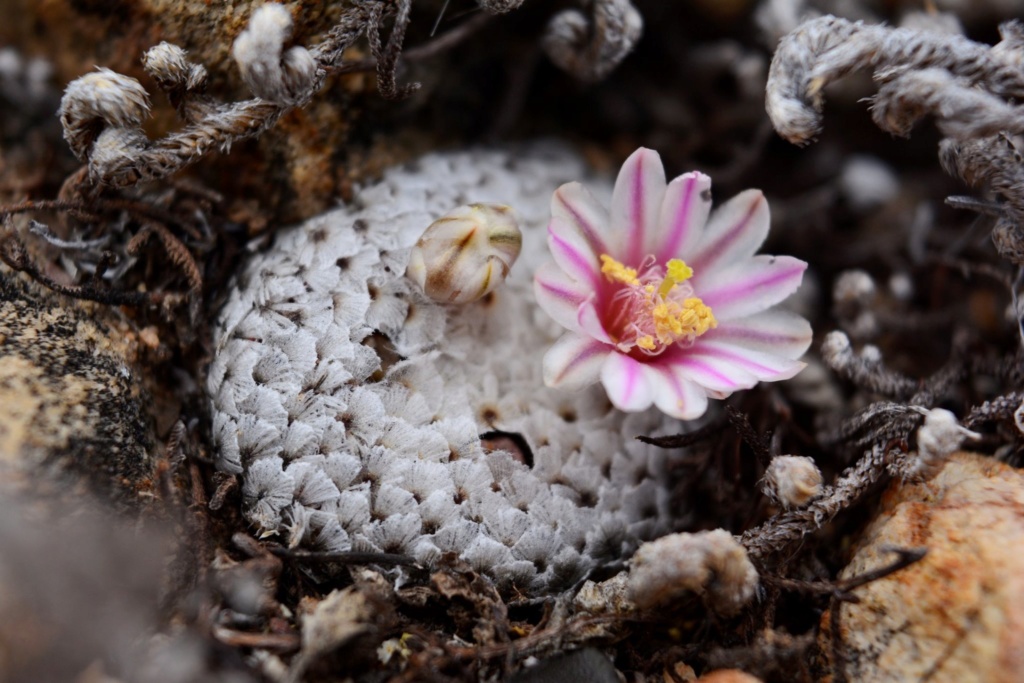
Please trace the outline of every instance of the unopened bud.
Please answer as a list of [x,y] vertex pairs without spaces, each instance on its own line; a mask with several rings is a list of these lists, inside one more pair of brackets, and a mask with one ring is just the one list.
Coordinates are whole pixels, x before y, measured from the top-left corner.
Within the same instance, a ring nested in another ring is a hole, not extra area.
[[822,489],[822,474],[812,459],[805,456],[781,455],[772,459],[763,478],[763,491],[772,502],[787,510],[803,507],[820,494]]

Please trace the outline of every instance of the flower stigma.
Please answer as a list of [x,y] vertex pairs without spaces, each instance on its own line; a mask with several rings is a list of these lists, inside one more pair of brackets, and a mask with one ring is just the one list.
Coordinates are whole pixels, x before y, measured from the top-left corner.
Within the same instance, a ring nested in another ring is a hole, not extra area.
[[607,315],[603,322],[613,342],[623,353],[638,349],[643,356],[657,356],[673,345],[688,346],[698,337],[717,326],[717,322],[710,307],[694,294],[693,288],[688,282],[694,275],[693,269],[680,259],[670,259],[663,270],[650,256],[641,263],[639,270],[627,266],[607,254],[601,254],[601,271],[610,285],[619,287],[611,296]]

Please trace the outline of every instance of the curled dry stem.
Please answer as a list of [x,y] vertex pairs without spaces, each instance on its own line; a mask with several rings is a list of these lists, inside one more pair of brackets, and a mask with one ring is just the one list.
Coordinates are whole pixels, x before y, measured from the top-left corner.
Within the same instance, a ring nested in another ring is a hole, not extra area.
[[[236,103],[218,104],[204,96],[205,70],[187,61],[184,51],[162,43],[147,53],[146,66],[188,126],[157,141],[148,140],[140,126],[149,113],[148,96],[137,81],[105,69],[84,76],[69,84],[61,104],[61,118],[66,137],[74,152],[88,165],[88,184],[114,188],[131,186],[140,182],[166,177],[197,161],[213,149],[227,151],[234,142],[260,135],[293,107],[304,105],[318,92],[344,52],[366,31],[395,9],[392,4],[375,0],[350,7],[322,44],[305,52],[313,66],[307,79],[297,78],[286,62],[277,71],[287,83],[261,84],[260,94],[287,93],[279,102],[256,98]],[[384,69],[397,57],[405,24],[398,22],[386,49]],[[243,53],[255,59],[267,58],[257,49]],[[276,34],[280,44],[287,35],[286,30]],[[281,56],[285,62],[290,52]]]

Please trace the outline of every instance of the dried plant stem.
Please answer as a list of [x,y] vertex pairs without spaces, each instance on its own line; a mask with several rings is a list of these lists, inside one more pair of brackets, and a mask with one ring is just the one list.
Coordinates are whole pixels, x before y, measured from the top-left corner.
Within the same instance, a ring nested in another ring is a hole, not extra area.
[[895,462],[901,451],[876,446],[869,451],[852,467],[847,469],[832,486],[826,487],[821,497],[811,503],[805,508],[778,514],[761,525],[742,534],[740,540],[752,561],[763,560],[770,555],[783,551],[791,544],[820,529],[843,510],[849,507],[862,497],[886,474],[888,467]]
[[795,144],[808,144],[820,131],[824,87],[855,70],[870,70],[880,86],[873,105],[873,117],[879,128],[904,136],[926,115],[933,115],[941,132],[949,137],[941,142],[940,159],[945,170],[972,185],[986,187],[1002,201],[997,207],[979,203],[983,212],[999,215],[992,237],[1000,254],[1017,265],[1024,264],[1024,181],[1019,144],[1015,137],[1024,132],[1024,109],[1017,104],[1024,95],[1024,25],[1014,20],[1000,26],[1002,41],[992,47],[947,33],[872,25],[827,16],[804,23],[781,41],[771,65],[766,93],[766,107],[776,131]]
[[[1007,54],[960,36],[853,22],[832,16],[826,16],[804,23],[781,41],[771,64],[765,104],[776,130],[789,141],[799,144],[807,143],[820,132],[824,87],[856,70],[875,70],[876,79],[885,80],[925,69],[934,77],[933,67],[948,72],[948,78],[960,78],[965,86],[979,85],[993,95],[1008,98],[1024,98],[1024,74]],[[928,98],[917,98],[919,104],[928,102]]]
[[85,285],[71,285],[58,283],[40,270],[29,256],[23,244],[11,230],[7,230],[0,239],[0,260],[15,271],[22,272],[46,287],[56,292],[73,298],[94,301],[101,304],[112,305],[144,306],[165,303],[171,299],[163,292],[144,292],[107,290]]
[[1024,402],[1024,392],[1015,391],[984,402],[979,406],[974,407],[963,421],[965,427],[972,428],[986,422],[993,422],[1011,419]]
[[[303,90],[277,102],[257,98],[230,104],[217,104],[206,98],[199,87],[187,87],[179,79],[203,80],[196,76],[198,68],[184,60],[183,54],[162,45],[153,49],[159,51],[146,63],[188,124],[183,130],[156,141],[149,141],[138,127],[141,117],[148,114],[148,101],[136,82],[108,71],[88,75],[70,85],[62,103],[62,120],[66,133],[81,158],[87,160],[89,174],[83,183],[115,188],[126,187],[145,181],[166,177],[195,162],[213,149],[227,151],[234,142],[257,136],[275,124],[282,115],[294,107],[303,106],[321,89],[328,75],[336,68],[343,52],[368,30],[373,42],[383,18],[395,11],[394,3],[375,1],[355,5],[348,9],[323,43],[308,51],[315,67]],[[407,20],[408,0],[401,4],[392,37],[378,56],[378,69],[384,76],[385,89],[390,84]],[[92,82],[102,80],[110,92],[97,91]],[[169,65],[167,55],[173,56],[176,61]]]

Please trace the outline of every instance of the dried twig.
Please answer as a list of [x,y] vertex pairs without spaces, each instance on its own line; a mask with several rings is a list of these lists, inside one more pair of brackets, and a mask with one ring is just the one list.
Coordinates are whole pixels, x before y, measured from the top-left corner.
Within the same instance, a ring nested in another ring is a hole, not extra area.
[[[811,141],[820,131],[824,86],[857,70],[874,70],[876,79],[884,81],[923,69],[938,68],[969,85],[978,85],[994,95],[1006,98],[1021,98],[1024,94],[1024,74],[1014,62],[1015,42],[1007,39],[1009,27],[1004,27],[1004,49],[995,49],[960,36],[853,22],[832,16],[826,16],[805,22],[781,41],[771,64],[765,104],[776,130],[789,141],[800,144]],[[889,106],[886,120],[892,121],[896,111]],[[914,98],[916,105],[928,98]],[[950,110],[959,109],[952,103],[948,103]]]
[[741,542],[745,547],[751,560],[756,562],[783,550],[793,543],[820,529],[842,511],[855,503],[885,476],[888,467],[901,452],[877,446],[865,453],[855,465],[843,472],[834,485],[826,487],[821,496],[804,508],[781,513],[771,518],[760,526],[745,532],[741,537]]
[[766,467],[771,460],[771,434],[762,435],[753,428],[746,414],[731,406],[726,406],[725,410],[728,421],[737,432],[743,441],[754,453],[762,467]]
[[1011,419],[1024,403],[1024,392],[1014,391],[987,401],[973,408],[968,414],[963,423],[965,427],[972,428],[986,422],[993,422]]
[[127,244],[126,251],[129,255],[135,256],[151,236],[155,236],[167,255],[170,262],[183,273],[188,283],[188,295],[190,302],[190,318],[193,323],[197,322],[200,311],[200,306],[202,295],[203,279],[198,265],[188,248],[164,226],[154,222],[147,222],[139,233],[132,238]]
[[766,96],[767,111],[777,131],[789,141],[804,145],[820,132],[824,86],[854,71],[870,70],[880,85],[873,107],[874,121],[883,129],[902,136],[927,114],[935,115],[939,129],[949,137],[941,143],[940,156],[944,169],[973,185],[984,185],[1004,201],[992,237],[1000,253],[1016,264],[1024,264],[1024,179],[1019,148],[1013,136],[1024,131],[1024,110],[1016,104],[1024,95],[1024,72],[1019,68],[1024,50],[1024,25],[1013,20],[1000,26],[1002,41],[991,47],[960,36],[925,30],[868,25],[828,16],[806,22],[782,40],[771,64]]
[[11,229],[7,228],[0,238],[0,259],[13,270],[24,273],[44,286],[56,292],[73,298],[87,300],[108,305],[144,306],[171,303],[172,298],[161,292],[142,292],[101,289],[88,285],[70,285],[57,282],[42,272],[31,259],[24,245]]
[[382,44],[380,33],[386,8],[380,4],[372,6],[369,15],[370,24],[367,34],[371,52],[376,61],[378,91],[384,99],[394,100],[403,99],[419,88],[418,82],[398,87],[396,79],[396,70],[398,58],[401,53],[405,32],[408,26],[412,0],[400,0],[391,33],[386,44]]
[[662,448],[684,448],[710,439],[724,430],[728,423],[725,419],[717,419],[692,432],[658,437],[650,437],[641,435],[636,437],[640,442],[653,445]]

